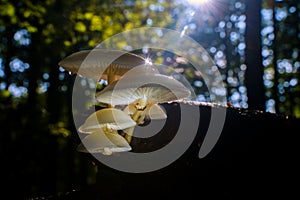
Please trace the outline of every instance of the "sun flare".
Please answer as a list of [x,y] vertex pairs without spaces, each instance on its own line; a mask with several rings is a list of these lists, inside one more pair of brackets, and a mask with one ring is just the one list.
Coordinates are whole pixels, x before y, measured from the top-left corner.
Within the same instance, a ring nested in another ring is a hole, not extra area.
[[209,1],[210,0],[187,0],[189,4],[190,3],[192,5],[200,5]]

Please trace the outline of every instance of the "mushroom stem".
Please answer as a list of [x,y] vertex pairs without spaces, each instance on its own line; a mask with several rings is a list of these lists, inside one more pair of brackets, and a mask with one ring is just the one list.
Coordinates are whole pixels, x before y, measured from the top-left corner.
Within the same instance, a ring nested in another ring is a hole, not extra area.
[[133,121],[137,122],[138,121],[140,117],[143,112],[143,110],[136,110],[134,114],[132,116]]
[[127,129],[126,128],[126,133],[124,137],[126,139],[129,144],[130,144],[130,143],[132,139],[133,132],[135,127],[131,127]]
[[[112,67],[110,67],[108,68],[107,77],[107,83],[110,84],[113,82],[114,82],[115,78],[115,77]],[[109,108],[112,108],[115,107],[111,104],[107,104],[108,109]]]
[[108,70],[107,76],[107,80],[108,84],[112,83],[115,79],[115,76],[113,72],[112,68],[111,66]]
[[143,97],[139,99],[135,106],[137,110],[144,110],[147,105],[148,101],[147,103],[147,98],[145,97]]
[[[147,101],[144,97],[143,99],[140,99],[140,100],[136,105],[135,107],[137,108],[135,112],[133,113],[132,117],[133,121],[135,121],[138,125],[139,123],[140,122],[145,120],[140,118],[143,117],[143,119],[145,115],[142,115],[145,110],[147,107]],[[131,129],[130,127],[126,133],[125,138],[128,142],[129,144],[131,141],[134,129],[134,127],[131,127]]]
[[[126,133],[125,138],[128,142],[129,144],[131,141],[134,129],[134,127],[129,127],[131,128],[127,129]],[[136,110],[132,116],[133,121],[138,122],[140,117],[143,112],[143,110]]]
[[142,121],[145,119],[138,119],[142,116],[145,116],[143,115],[142,115],[149,106],[152,106],[150,105],[149,105],[146,97],[144,97],[140,99],[139,100],[136,104],[135,106],[136,110],[133,114],[132,117],[133,120],[137,123],[139,122],[137,121]]
[[115,107],[111,104],[107,104],[107,108],[112,108]]

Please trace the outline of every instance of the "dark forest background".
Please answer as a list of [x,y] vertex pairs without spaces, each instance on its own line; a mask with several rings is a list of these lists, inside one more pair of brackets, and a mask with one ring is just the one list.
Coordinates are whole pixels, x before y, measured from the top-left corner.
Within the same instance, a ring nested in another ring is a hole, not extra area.
[[[300,2],[296,0],[209,0],[201,4],[193,4],[193,1],[159,0],[134,1],[130,0],[122,1],[99,1],[95,0],[87,1],[68,0],[63,1],[53,0],[38,1],[20,0],[0,0],[0,137],[1,179],[8,188],[4,187],[4,191],[18,194],[23,197],[44,196],[71,191],[76,188],[95,184],[98,169],[86,154],[79,153],[75,150],[79,142],[73,122],[71,105],[72,87],[75,77],[58,66],[58,62],[71,53],[84,49],[91,49],[104,40],[118,33],[140,27],[161,27],[179,31],[191,37],[205,48],[221,72],[227,91],[227,100],[232,106],[237,108],[258,110],[285,115],[295,118],[300,118],[300,62],[299,58],[300,38]],[[182,72],[188,79],[196,92],[198,101],[208,101],[207,96],[201,93],[204,83],[187,70]],[[169,60],[164,63],[176,68],[176,62],[162,56],[161,60]]]

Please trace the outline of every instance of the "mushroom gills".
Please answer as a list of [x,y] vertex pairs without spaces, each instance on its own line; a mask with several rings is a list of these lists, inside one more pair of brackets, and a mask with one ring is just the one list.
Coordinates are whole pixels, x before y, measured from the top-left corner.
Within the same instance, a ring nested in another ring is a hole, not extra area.
[[127,105],[133,102],[138,100],[147,101],[147,103],[145,104],[164,103],[184,99],[189,97],[191,93],[184,85],[175,79],[169,77],[161,74],[152,74],[141,74],[136,77],[129,76],[125,76],[118,80],[112,83],[107,86],[102,90],[96,94],[97,101],[104,103],[115,105]]

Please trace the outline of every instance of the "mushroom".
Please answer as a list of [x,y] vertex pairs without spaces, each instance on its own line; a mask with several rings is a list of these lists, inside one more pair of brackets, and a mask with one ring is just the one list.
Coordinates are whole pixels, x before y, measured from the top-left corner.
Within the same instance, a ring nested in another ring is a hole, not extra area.
[[[151,107],[155,104],[182,100],[189,97],[191,93],[182,83],[171,77],[165,75],[153,73],[147,73],[145,74],[138,74],[138,76],[128,76],[124,75],[121,79],[110,84],[105,88],[101,91],[96,94],[96,99],[100,102],[109,104],[114,105],[129,105],[134,107],[136,109],[132,115],[132,119],[140,124],[144,122],[144,119]],[[130,128],[129,135],[131,134],[134,128]],[[130,142],[131,135],[126,139]]]
[[116,50],[98,49],[97,48],[92,50],[82,50],[74,53],[68,56],[59,62],[58,65],[70,72],[75,73],[88,78],[98,79],[105,79],[110,83],[118,79],[128,71],[136,66],[143,65],[148,63],[148,61],[142,57],[135,54],[120,50]]
[[121,130],[136,126],[136,124],[126,113],[118,109],[114,108],[105,108],[95,112],[88,117],[85,121],[82,126],[80,126],[78,130],[79,132],[89,134],[89,135],[85,137],[82,141],[82,143],[78,146],[77,150],[81,152],[98,153],[102,153],[105,155],[110,155],[115,152],[131,151],[131,148],[128,142],[119,134],[117,130]]
[[124,138],[115,131],[107,132],[100,128],[101,129],[95,129],[91,134],[86,136],[78,146],[76,151],[87,153],[101,153],[105,155],[111,155],[112,153],[129,151],[132,149],[126,139]]
[[103,129],[122,130],[136,125],[136,122],[131,119],[126,113],[118,109],[114,108],[105,108],[92,113],[78,129],[79,132],[89,134],[93,132],[94,130],[99,129]]
[[181,100],[189,97],[191,93],[184,85],[175,79],[171,77],[165,75],[159,74],[150,74],[140,74],[137,76],[124,76],[121,79],[110,84],[101,91],[96,94],[96,99],[100,102],[115,105],[126,105],[133,104],[137,110],[145,110],[145,108],[157,103],[162,103]]

